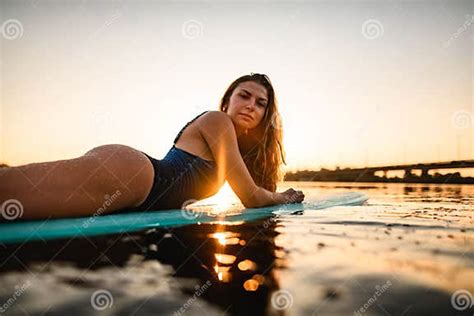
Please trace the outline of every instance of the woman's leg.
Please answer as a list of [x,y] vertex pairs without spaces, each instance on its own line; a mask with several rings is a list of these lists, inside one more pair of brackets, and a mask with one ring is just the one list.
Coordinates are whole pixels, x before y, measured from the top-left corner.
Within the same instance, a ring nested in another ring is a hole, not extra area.
[[146,156],[130,147],[121,145],[105,145],[93,149],[81,157],[72,159],[30,164],[21,166],[0,169],[0,202],[3,219],[12,219],[16,216],[23,219],[55,217],[68,217],[110,213],[116,210],[136,206],[145,199],[151,187],[153,179],[153,168]]

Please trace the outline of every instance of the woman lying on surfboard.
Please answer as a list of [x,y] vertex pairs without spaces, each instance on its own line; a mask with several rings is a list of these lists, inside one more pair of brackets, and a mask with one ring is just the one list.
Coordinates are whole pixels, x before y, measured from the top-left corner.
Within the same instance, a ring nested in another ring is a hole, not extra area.
[[304,193],[291,189],[276,193],[277,183],[281,178],[280,167],[284,162],[281,122],[272,85],[266,74],[252,74],[239,77],[229,86],[220,103],[219,111],[205,111],[186,124],[178,134],[171,149],[162,160],[155,159],[140,151],[124,145],[114,144],[100,146],[92,149],[79,158],[31,164],[0,169],[0,202],[4,213],[9,203],[17,203],[23,212],[22,219],[72,217],[93,215],[103,204],[107,196],[115,195],[115,199],[106,207],[105,214],[125,209],[138,211],[181,208],[190,202],[206,198],[216,194],[226,179],[245,207],[251,208],[288,203],[299,203],[303,201]]

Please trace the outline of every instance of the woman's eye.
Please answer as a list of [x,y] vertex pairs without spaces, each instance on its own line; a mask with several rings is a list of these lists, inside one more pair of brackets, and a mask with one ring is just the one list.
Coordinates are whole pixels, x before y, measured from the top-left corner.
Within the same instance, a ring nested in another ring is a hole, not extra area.
[[[240,94],[238,95],[244,99],[248,99],[249,97],[249,96],[244,94]],[[257,103],[258,105],[262,107],[266,107],[266,104],[261,103]]]

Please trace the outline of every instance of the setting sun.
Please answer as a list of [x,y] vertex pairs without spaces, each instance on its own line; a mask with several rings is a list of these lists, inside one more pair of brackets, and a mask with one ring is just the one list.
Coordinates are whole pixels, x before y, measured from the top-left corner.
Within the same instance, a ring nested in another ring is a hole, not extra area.
[[[195,205],[204,204],[210,204],[224,206],[230,206],[241,202],[233,191],[228,182],[226,181],[219,191],[214,195],[206,199],[200,201]],[[223,211],[226,208],[222,208]]]

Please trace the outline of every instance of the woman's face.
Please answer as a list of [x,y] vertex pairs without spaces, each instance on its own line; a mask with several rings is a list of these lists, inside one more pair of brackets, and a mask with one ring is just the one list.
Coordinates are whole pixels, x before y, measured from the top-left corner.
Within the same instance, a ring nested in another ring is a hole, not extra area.
[[226,113],[230,116],[236,128],[237,134],[239,136],[249,130],[257,127],[263,118],[268,104],[268,97],[266,88],[258,83],[252,81],[248,81],[239,84],[234,90],[229,100]]

